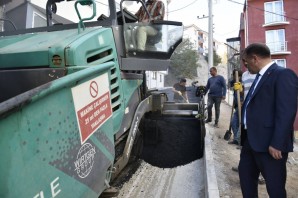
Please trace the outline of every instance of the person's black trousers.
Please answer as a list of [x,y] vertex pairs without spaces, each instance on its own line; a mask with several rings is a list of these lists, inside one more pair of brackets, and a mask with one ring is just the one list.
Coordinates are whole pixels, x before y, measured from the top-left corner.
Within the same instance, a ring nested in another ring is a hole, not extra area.
[[215,123],[217,124],[219,119],[220,111],[220,106],[222,98],[220,97],[208,95],[207,107],[208,111],[208,116],[207,120],[212,120],[212,109],[214,103],[215,105]]
[[[242,193],[244,198],[251,198],[258,197],[258,178],[261,171],[266,183],[267,192],[271,198],[286,198],[286,192],[285,188],[287,173],[286,168],[286,164],[288,156],[288,153],[282,153],[283,158],[279,160],[274,159],[268,152],[255,152],[251,147],[247,139],[244,139],[243,145],[240,156],[239,171],[240,182]],[[247,132],[244,130],[243,135]]]

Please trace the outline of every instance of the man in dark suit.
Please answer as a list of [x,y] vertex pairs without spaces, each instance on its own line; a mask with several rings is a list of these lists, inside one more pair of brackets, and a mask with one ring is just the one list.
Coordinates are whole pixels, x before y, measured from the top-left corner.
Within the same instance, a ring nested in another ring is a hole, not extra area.
[[287,171],[286,164],[288,156],[288,152],[293,152],[293,126],[297,110],[297,100],[298,80],[297,76],[292,70],[280,67],[271,60],[270,51],[266,45],[258,43],[250,44],[244,51],[242,58],[250,73],[257,75],[244,102],[242,110],[242,128],[241,143],[242,147],[239,166],[239,174],[242,193],[244,198],[249,198],[258,197],[258,177],[261,172],[265,179],[267,191],[271,198],[286,198],[286,192],[285,188]]

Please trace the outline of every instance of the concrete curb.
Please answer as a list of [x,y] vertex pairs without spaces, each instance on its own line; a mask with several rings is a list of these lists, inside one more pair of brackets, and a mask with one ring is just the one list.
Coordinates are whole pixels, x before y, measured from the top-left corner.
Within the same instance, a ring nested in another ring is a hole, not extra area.
[[205,197],[208,198],[219,198],[219,191],[217,181],[214,164],[213,155],[211,144],[211,136],[209,133],[209,132],[208,128],[206,128],[205,147],[204,156],[205,174]]

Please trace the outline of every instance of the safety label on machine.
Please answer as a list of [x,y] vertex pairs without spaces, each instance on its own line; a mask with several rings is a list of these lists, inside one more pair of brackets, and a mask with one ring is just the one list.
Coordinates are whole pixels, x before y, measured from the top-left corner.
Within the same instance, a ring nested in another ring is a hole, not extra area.
[[110,97],[109,84],[108,75],[107,73],[81,84],[71,89],[74,102],[75,109],[80,133],[81,141],[82,144],[103,124],[112,116],[111,102]]

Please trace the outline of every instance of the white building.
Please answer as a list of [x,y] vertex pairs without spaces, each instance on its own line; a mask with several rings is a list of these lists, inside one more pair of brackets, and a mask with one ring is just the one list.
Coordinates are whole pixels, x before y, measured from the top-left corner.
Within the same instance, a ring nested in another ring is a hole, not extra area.
[[218,42],[215,38],[213,44],[214,45],[214,49],[216,52],[221,58],[221,64],[226,65],[227,65],[227,48],[225,44],[225,43],[219,41]]
[[[208,53],[208,32],[205,31],[196,26],[196,25],[193,24],[191,25],[184,26],[184,33],[183,38],[187,38],[194,44],[194,48],[201,54],[205,57]],[[222,63],[222,64],[226,64],[227,62],[227,60],[226,55],[227,57],[227,52],[226,47],[224,43],[220,42],[213,38],[213,47],[217,54],[221,57]]]
[[195,25],[194,24],[190,25],[184,26],[184,31],[183,38],[187,38],[194,44],[194,48],[196,51],[197,49],[200,54],[205,55],[208,53],[208,33],[204,31]]
[[164,79],[166,74],[167,76],[167,71],[147,71],[146,74],[147,85],[149,89],[154,88],[159,88],[164,87]]

